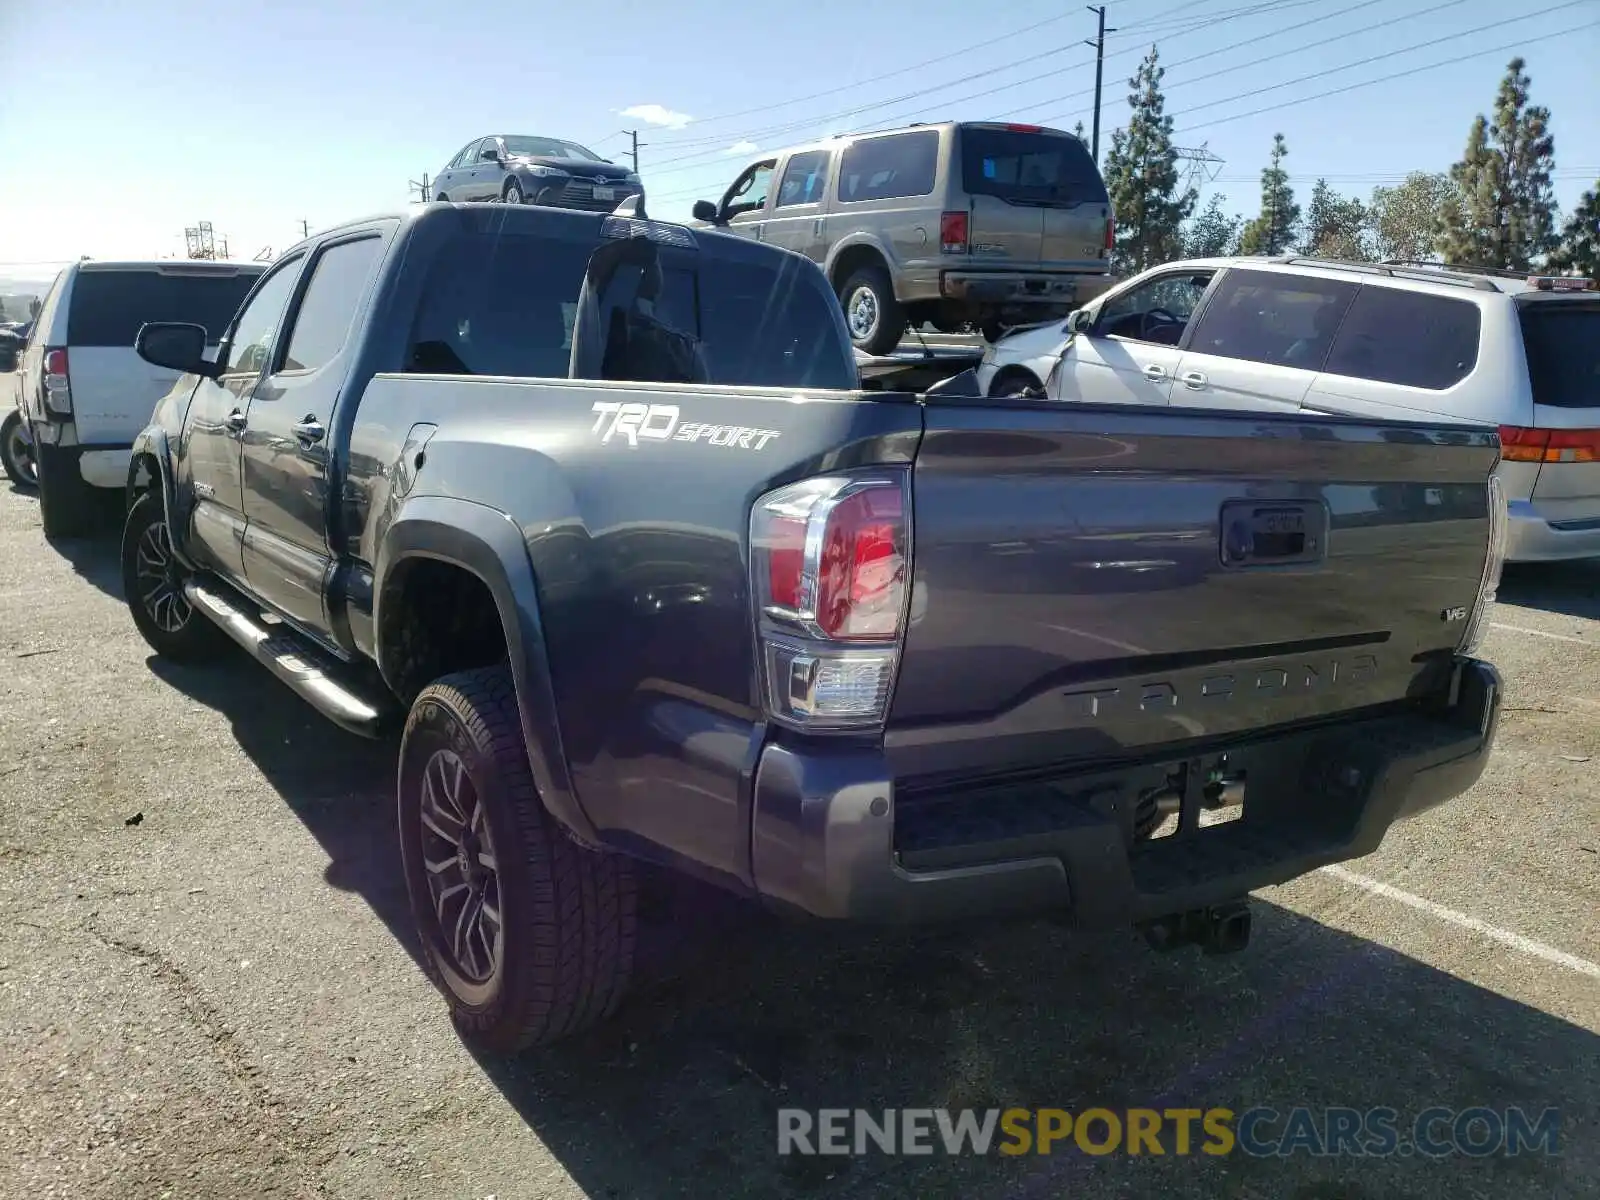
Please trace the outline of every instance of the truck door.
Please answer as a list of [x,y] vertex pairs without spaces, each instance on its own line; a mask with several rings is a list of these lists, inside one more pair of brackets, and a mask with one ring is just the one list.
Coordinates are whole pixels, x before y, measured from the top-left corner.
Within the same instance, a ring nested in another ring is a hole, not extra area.
[[257,385],[249,406],[243,445],[244,572],[251,591],[312,634],[328,634],[331,625],[324,600],[334,556],[329,534],[336,506],[328,485],[335,403],[347,376],[352,350],[349,335],[368,294],[392,225],[362,230],[322,246],[310,264],[307,281],[271,361],[271,369]]
[[222,374],[216,379],[201,379],[190,401],[177,452],[179,482],[188,482],[194,501],[188,534],[212,567],[231,580],[243,578],[242,549],[244,526],[241,465],[241,443],[250,399],[277,342],[287,304],[305,261],[305,254],[297,254],[272,266],[249,296],[228,333]]

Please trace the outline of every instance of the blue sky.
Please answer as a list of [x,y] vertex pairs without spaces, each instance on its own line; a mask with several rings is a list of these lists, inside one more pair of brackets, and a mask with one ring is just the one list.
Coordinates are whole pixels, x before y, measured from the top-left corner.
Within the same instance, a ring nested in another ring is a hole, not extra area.
[[[530,4],[523,0],[230,0],[0,0],[0,274],[17,276],[84,253],[99,258],[182,253],[184,226],[209,219],[235,258],[293,243],[305,218],[314,228],[408,203],[408,180],[435,173],[467,140],[487,132],[558,133],[621,161],[628,127],[640,129],[641,166],[655,216],[686,218],[692,199],[717,195],[744,158],[730,147],[775,148],[834,132],[948,118],[1088,123],[1093,83],[1093,15],[1072,1],[812,0],[799,4],[688,0],[656,5]],[[1473,114],[1488,110],[1509,57],[1526,56],[1535,100],[1553,110],[1558,196],[1567,208],[1600,173],[1600,0],[1527,0],[1524,11],[1489,0],[1110,0],[1102,149],[1126,114],[1126,80],[1152,41],[1161,48],[1180,146],[1205,146],[1221,159],[1213,184],[1239,212],[1255,212],[1258,174],[1276,131],[1288,138],[1288,165],[1303,202],[1318,174],[1360,196],[1415,169],[1444,169],[1459,155]]]

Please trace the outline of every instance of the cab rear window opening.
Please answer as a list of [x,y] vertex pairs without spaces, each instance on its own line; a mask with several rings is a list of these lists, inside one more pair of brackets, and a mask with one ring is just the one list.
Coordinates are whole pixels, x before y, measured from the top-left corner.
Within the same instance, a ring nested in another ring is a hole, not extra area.
[[[857,382],[832,293],[804,271],[685,254],[662,248],[662,291],[649,306],[639,304],[640,269],[624,266],[609,284],[602,306],[608,342],[597,377],[630,382],[694,382],[850,390]],[[561,379],[569,378],[575,306],[595,244],[586,240],[503,234],[466,234],[442,252],[430,270],[409,339],[404,370],[417,373]],[[666,341],[695,342],[693,356],[615,354],[612,339],[639,327],[640,320],[664,332]]]

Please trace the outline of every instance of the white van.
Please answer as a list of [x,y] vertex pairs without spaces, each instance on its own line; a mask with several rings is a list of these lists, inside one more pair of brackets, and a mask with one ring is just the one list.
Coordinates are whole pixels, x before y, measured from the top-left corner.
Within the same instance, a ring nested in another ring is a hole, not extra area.
[[132,442],[179,374],[143,362],[133,348],[139,330],[145,322],[174,321],[203,325],[213,346],[267,264],[185,260],[140,262],[84,261],[70,265],[57,276],[39,312],[20,365],[21,410],[32,436],[45,535],[72,536],[89,531],[97,510],[96,489],[121,489],[125,486]]

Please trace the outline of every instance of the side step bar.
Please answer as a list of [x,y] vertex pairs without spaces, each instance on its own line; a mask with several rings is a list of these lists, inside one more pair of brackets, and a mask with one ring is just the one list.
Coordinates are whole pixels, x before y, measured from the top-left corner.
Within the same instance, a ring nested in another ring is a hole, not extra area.
[[359,693],[350,683],[338,677],[349,673],[330,657],[310,647],[291,633],[273,633],[215,587],[191,578],[184,586],[184,593],[196,610],[210,619],[282,681],[330,720],[352,733],[369,738],[381,738],[391,726],[399,710],[387,697],[369,698]]

